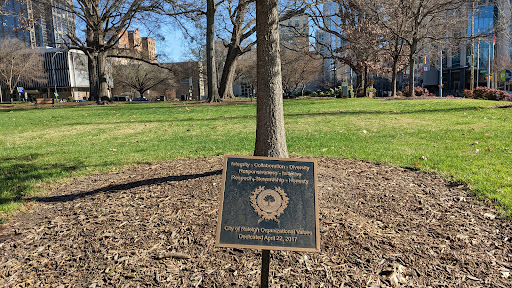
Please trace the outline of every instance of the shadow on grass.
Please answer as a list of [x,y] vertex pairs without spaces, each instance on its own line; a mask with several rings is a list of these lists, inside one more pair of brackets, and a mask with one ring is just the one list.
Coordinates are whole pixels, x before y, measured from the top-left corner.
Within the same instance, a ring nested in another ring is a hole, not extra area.
[[328,112],[315,112],[293,113],[285,113],[285,116],[293,117],[304,116],[325,116],[348,115],[389,115],[410,114],[437,113],[452,113],[456,112],[477,111],[480,109],[476,107],[448,107],[446,108],[425,109],[407,110],[354,110],[344,111],[344,110]]
[[81,165],[76,163],[70,164],[37,164],[33,161],[41,155],[39,154],[30,154],[17,157],[8,157],[0,158],[0,205],[6,205],[24,200],[32,191],[35,184],[55,178],[60,178],[68,176],[72,171],[76,171]]
[[160,184],[168,182],[175,182],[194,179],[222,174],[222,170],[215,170],[213,171],[205,172],[205,173],[185,175],[171,176],[156,178],[142,180],[123,184],[113,185],[97,189],[90,191],[80,192],[82,193],[64,195],[45,197],[33,197],[26,200],[32,201],[45,202],[49,203],[74,201],[74,200],[86,197],[95,195],[101,193],[114,193],[120,191],[126,190],[143,186],[148,186],[156,184]]
[[[310,116],[314,117],[331,116],[356,115],[360,116],[369,115],[391,115],[408,114],[412,115],[416,114],[433,113],[449,113],[473,111],[477,111],[483,108],[473,107],[449,107],[445,108],[426,109],[408,110],[363,110],[365,109],[343,111],[343,109],[336,111],[319,112],[315,111],[307,112],[285,112],[285,117],[301,117]],[[145,119],[135,122],[132,120],[124,120],[112,122],[112,126],[126,124],[143,123],[147,124],[152,123],[168,123],[173,122],[192,123],[195,121],[202,121],[207,123],[217,121],[224,121],[228,122],[234,120],[238,120],[247,119],[252,121],[256,121],[256,116],[251,114],[251,115],[226,116],[210,117],[200,117],[174,118],[170,115],[157,120],[151,120]],[[78,125],[82,126],[91,125],[96,125],[99,123],[93,122],[82,122],[75,122],[62,125],[74,126]]]

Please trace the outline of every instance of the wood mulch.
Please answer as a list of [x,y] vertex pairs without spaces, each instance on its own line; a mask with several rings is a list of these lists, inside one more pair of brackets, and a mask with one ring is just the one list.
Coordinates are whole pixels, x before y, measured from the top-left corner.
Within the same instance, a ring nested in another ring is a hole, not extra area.
[[[77,178],[39,198],[0,227],[0,286],[7,287],[254,287],[259,286],[260,251],[249,249],[228,249],[215,247],[215,236],[221,178],[222,158],[179,160],[137,166],[107,174]],[[354,160],[320,158],[319,173],[321,253],[307,253],[272,251],[270,277],[271,287],[512,287],[512,226],[510,221],[502,218],[485,203],[479,203],[469,196],[464,186],[448,182],[437,176],[397,167]]]

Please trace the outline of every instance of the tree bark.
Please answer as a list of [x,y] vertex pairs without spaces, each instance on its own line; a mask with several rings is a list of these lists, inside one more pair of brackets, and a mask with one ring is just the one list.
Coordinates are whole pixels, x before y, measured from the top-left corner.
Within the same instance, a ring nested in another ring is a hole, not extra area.
[[100,99],[103,97],[108,97],[108,87],[106,69],[106,52],[100,52],[97,57],[98,63],[97,62],[98,67],[99,87],[99,91]]
[[97,73],[95,73],[97,70],[96,61],[93,56],[92,58],[88,56],[88,61],[89,81],[90,92],[89,99],[91,101],[96,101],[99,99],[99,95],[98,84],[97,86],[98,80]]
[[412,45],[410,46],[409,63],[409,86],[408,97],[411,97],[415,95],[414,92],[414,79],[415,75],[414,71],[416,50],[418,45],[417,40],[416,42],[413,38]]
[[228,52],[226,58],[222,74],[221,79],[219,90],[220,97],[223,99],[230,98],[234,98],[233,88],[233,84],[235,76],[237,61],[240,54],[240,47],[234,48],[230,45],[228,48]]
[[284,121],[282,83],[279,38],[278,0],[258,0],[256,4],[257,56],[257,91],[258,95],[257,106],[257,121],[255,150],[254,155],[271,157],[288,158]]
[[221,78],[220,87],[220,95],[222,99],[234,97],[233,88],[232,88],[235,76],[237,62],[238,58],[242,53],[240,45],[241,41],[243,24],[244,23],[245,15],[249,2],[241,2],[239,6],[233,25],[234,26],[232,31],[231,41],[228,47],[228,50]]
[[[92,51],[87,51],[88,60],[89,92],[89,101],[97,101],[100,99],[99,94],[97,61],[97,55],[94,55]],[[94,33],[91,28],[87,27],[86,34],[86,47],[95,47]]]
[[414,71],[415,61],[414,57],[411,55],[409,62],[409,86],[408,97],[412,97],[415,95],[414,92],[414,79],[415,75]]
[[394,60],[393,62],[392,69],[392,95],[390,96],[396,96],[397,88],[397,82],[398,64],[398,60]]
[[215,5],[215,0],[207,0],[207,11],[206,15],[207,19],[207,54],[207,72],[208,94],[208,102],[219,102],[220,98],[217,83],[217,74],[215,58],[215,23],[214,25],[216,8]]
[[367,86],[368,80],[367,82],[368,78],[368,69],[366,65],[364,66],[363,81],[363,88],[364,86],[363,93],[364,96],[362,97],[367,97]]

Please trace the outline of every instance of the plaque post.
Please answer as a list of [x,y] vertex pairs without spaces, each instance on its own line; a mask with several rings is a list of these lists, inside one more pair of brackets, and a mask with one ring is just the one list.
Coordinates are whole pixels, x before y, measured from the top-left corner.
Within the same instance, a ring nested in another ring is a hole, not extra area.
[[262,250],[262,257],[261,276],[261,287],[264,288],[268,288],[269,271],[270,255],[270,250]]

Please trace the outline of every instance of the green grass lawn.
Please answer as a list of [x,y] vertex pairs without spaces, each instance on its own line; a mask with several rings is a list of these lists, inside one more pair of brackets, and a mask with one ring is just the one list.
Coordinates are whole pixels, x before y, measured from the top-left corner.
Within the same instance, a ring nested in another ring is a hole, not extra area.
[[[0,110],[0,211],[8,212],[20,208],[25,198],[44,191],[47,185],[74,176],[106,172],[130,165],[178,158],[205,157],[228,154],[251,155],[254,148],[256,103],[207,106],[178,106],[167,103],[118,104],[117,105]],[[468,184],[478,196],[489,198],[497,203],[508,217],[512,217],[512,109],[492,108],[501,102],[455,99],[442,99],[403,101],[390,101],[382,99],[306,99],[285,101],[285,120],[288,148],[291,155],[343,157],[382,162],[438,173],[451,180]]]

